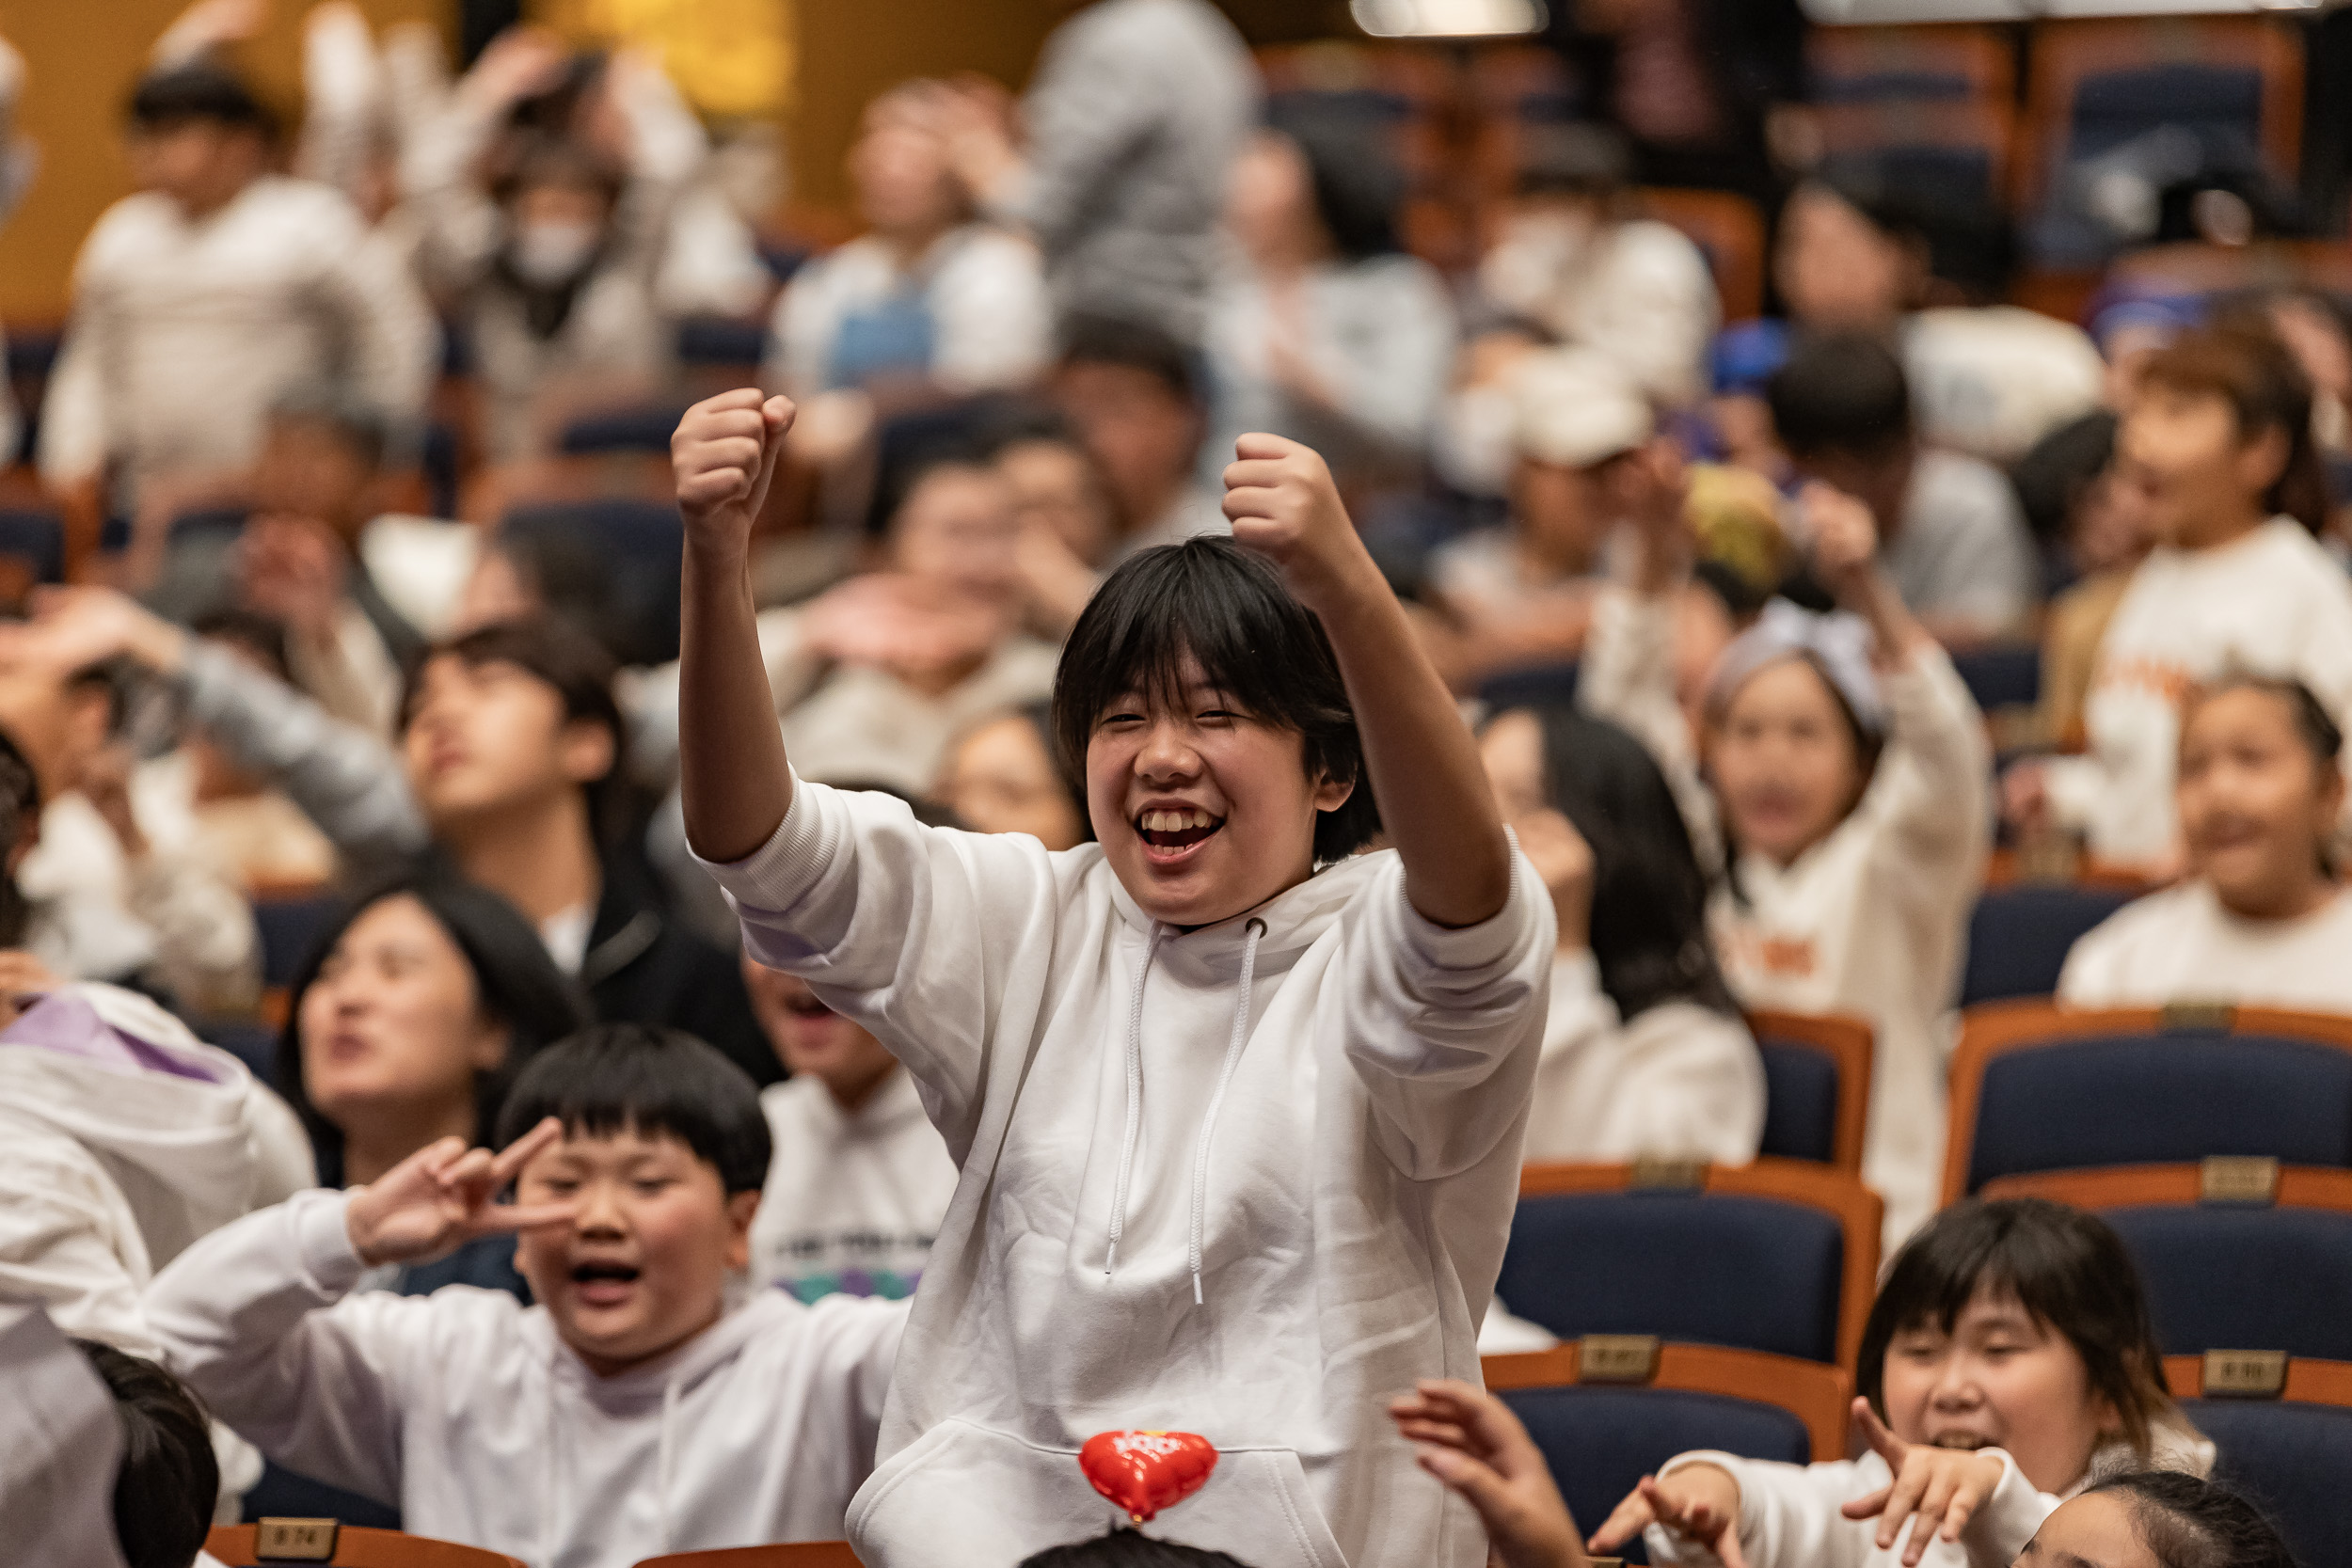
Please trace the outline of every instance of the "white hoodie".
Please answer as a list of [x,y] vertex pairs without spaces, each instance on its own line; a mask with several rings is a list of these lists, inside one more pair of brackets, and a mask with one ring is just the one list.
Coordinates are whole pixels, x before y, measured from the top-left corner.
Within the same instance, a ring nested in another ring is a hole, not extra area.
[[[1739,1541],[1749,1568],[1900,1568],[1907,1529],[1890,1549],[1875,1545],[1879,1519],[1852,1520],[1842,1515],[1842,1507],[1890,1485],[1892,1470],[1876,1451],[1859,1459],[1796,1465],[1705,1451],[1678,1455],[1660,1471],[1662,1476],[1692,1464],[1713,1464],[1734,1476],[1740,1492]],[[2004,1466],[2001,1481],[1963,1528],[1959,1543],[1931,1542],[1919,1568],[2009,1568],[2063,1497],[2037,1492],[2004,1449],[1988,1449]],[[2095,1451],[2084,1476],[2064,1497],[2071,1497],[2094,1476],[2153,1466],[2205,1476],[2216,1459],[2214,1446],[2176,1418],[2155,1429],[2153,1453],[2143,1460],[2120,1440]],[[1662,1568],[1716,1568],[1714,1553],[1653,1525],[1644,1535],[1651,1562]]]
[[1384,1400],[1421,1376],[1479,1377],[1475,1338],[1507,1237],[1555,935],[1548,896],[1519,857],[1505,910],[1476,927],[1447,931],[1412,911],[1393,852],[1353,858],[1234,919],[1185,933],[1141,914],[1094,845],[1051,855],[1030,838],[924,829],[900,801],[802,784],[773,840],[742,863],[710,868],[739,904],[748,949],[876,1034],[909,1066],[962,1175],[915,1301],[882,1434],[881,1465],[850,1510],[850,1541],[875,1568],[968,1568],[1102,1532],[1111,1515],[1074,1463],[1085,1438],[1119,1427],[1196,1431],[1223,1454],[1201,1497],[1161,1517],[1153,1533],[1268,1568],[1479,1568],[1487,1547],[1475,1519],[1419,1471],[1384,1414]]
[[524,1307],[508,1292],[452,1285],[423,1298],[357,1290],[366,1270],[348,1239],[345,1193],[315,1191],[245,1219],[192,1248],[151,1288],[148,1313],[169,1365],[221,1418],[280,1461],[330,1483],[401,1507],[406,1529],[519,1557],[535,1568],[622,1568],[660,1553],[840,1537],[848,1499],[867,1474],[903,1307],[843,1297],[810,1307],[766,1291],[666,1356],[611,1377],[596,1376],[557,1336],[544,1307]]
[[908,1073],[895,1067],[855,1112],[847,1112],[815,1074],[803,1074],[761,1091],[774,1152],[752,1235],[754,1278],[808,1302],[836,1291],[898,1299],[913,1293],[958,1182],[958,1172]]

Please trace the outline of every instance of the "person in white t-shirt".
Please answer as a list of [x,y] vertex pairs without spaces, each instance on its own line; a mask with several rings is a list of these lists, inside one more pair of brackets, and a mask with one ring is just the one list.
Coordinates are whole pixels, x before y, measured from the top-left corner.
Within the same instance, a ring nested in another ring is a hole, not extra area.
[[913,1294],[959,1179],[958,1168],[925,1112],[914,1080],[874,1036],[821,1001],[804,981],[745,958],[742,970],[756,1018],[792,1077],[761,1092],[761,1101],[775,1148],[751,1239],[753,1278],[808,1304],[835,1293],[899,1299]]
[[2093,856],[2166,874],[2180,866],[2181,846],[2173,797],[2182,698],[2193,686],[2233,671],[2301,679],[2341,728],[2352,718],[2352,580],[2313,537],[2326,514],[2326,483],[2312,436],[2310,384],[2287,349],[2271,336],[2219,328],[2189,334],[2149,358],[2117,439],[2121,476],[2139,491],[2157,547],[2137,569],[2102,640],[2084,709],[2089,755],[2015,768],[2006,785],[2008,814],[2024,828],[2044,823],[2084,835]]
[[2239,674],[2196,690],[2185,708],[2177,799],[2190,876],[2182,883],[2132,903],[2075,943],[2059,980],[2059,1001],[2081,1006],[2160,1006],[2184,1001],[2243,1003],[2352,1015],[2352,898],[2345,897],[2332,861],[2332,841],[2347,791],[2341,767],[2344,733],[2308,688],[2296,681]]

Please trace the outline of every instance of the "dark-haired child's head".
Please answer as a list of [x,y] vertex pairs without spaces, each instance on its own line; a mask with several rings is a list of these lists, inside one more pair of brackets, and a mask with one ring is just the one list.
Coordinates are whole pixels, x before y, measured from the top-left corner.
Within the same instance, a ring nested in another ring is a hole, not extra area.
[[336,1183],[369,1181],[436,1137],[453,1133],[474,1143],[486,1135],[519,1066],[536,1051],[588,1022],[586,1003],[554,964],[531,923],[497,895],[448,873],[429,871],[399,876],[361,893],[327,930],[294,980],[278,1054],[278,1085],[300,1114],[320,1157],[323,1179]]
[[1883,330],[1917,303],[1930,275],[1931,247],[1921,215],[1901,199],[1861,182],[1834,182],[1816,179],[1800,185],[1783,209],[1773,258],[1773,278],[1794,322],[1816,331]]
[[610,655],[584,633],[554,618],[487,625],[439,643],[426,653],[409,680],[401,710],[401,740],[407,777],[437,840],[457,848],[552,811],[579,813],[581,832],[602,843],[617,830],[625,731],[612,691],[614,669]]
[[1055,400],[1074,427],[1099,470],[1124,531],[1132,532],[1152,527],[1182,495],[1192,477],[1206,432],[1206,401],[1192,349],[1155,326],[1110,318],[1078,316],[1064,325],[1060,359],[1052,378]]
[[1698,864],[1680,809],[1657,765],[1642,743],[1616,726],[1567,708],[1512,710],[1496,717],[1480,734],[1481,753],[1505,821],[1516,821],[1537,811],[1555,810],[1565,816],[1593,854],[1589,942],[1604,990],[1628,1022],[1661,1002],[1687,1001],[1728,1014],[1739,1010],[1721,973],[1707,928],[1708,879]]
[[1900,525],[1916,456],[1910,389],[1902,363],[1884,339],[1869,332],[1847,331],[1800,338],[1786,363],[1771,377],[1767,395],[1776,435],[1799,475],[1832,485],[1867,504],[1883,536],[1891,536]]
[[251,481],[255,512],[308,519],[331,529],[348,546],[355,545],[359,531],[373,515],[376,485],[390,436],[383,412],[345,389],[328,385],[302,388],[278,402],[271,411]]
[[1011,489],[1023,529],[1034,528],[1059,541],[1079,561],[1099,566],[1109,547],[1113,528],[1109,499],[1094,460],[1072,421],[1053,408],[1041,405],[1011,407],[981,432],[996,470]]
[[1052,705],[1057,737],[1066,762],[1084,776],[1091,827],[1122,886],[1151,917],[1187,928],[1225,920],[1306,879],[1316,863],[1353,854],[1378,831],[1377,812],[1365,783],[1357,724],[1327,635],[1265,562],[1227,539],[1205,537],[1141,552],[1113,572],[1083,613],[1063,651]]
[[159,1365],[96,1341],[75,1339],[74,1344],[89,1361],[113,1397],[122,1431],[122,1454],[114,1487],[113,1516],[118,1542],[128,1568],[189,1568],[203,1547],[218,1499],[219,1475],[206,1414],[191,1393]]
[[1963,1448],[2003,1447],[2036,1489],[2060,1495],[2080,1484],[2098,1449],[2120,1440],[2144,1462],[2154,1450],[2158,1428],[2181,1419],[2164,1384],[2159,1352],[2137,1271],[2116,1232],[2093,1216],[2044,1199],[1966,1199],[1938,1215],[1898,1253],[1867,1321],[1859,1356],[1857,1388],[1905,1442]]
[[2310,912],[2335,891],[2330,847],[2347,788],[2340,763],[2344,738],[2335,721],[2302,681],[2237,673],[2192,690],[2184,701],[2175,797],[2191,874],[2206,879],[2224,907],[2247,919],[2290,919]]
[[2175,1470],[2143,1470],[2102,1480],[2052,1513],[2016,1561],[2019,1568],[2297,1568],[2294,1554],[2274,1525],[2247,1499],[2203,1478]]
[[2312,385],[2292,352],[2266,329],[2222,325],[2188,332],[2145,359],[2118,436],[2118,469],[2143,496],[2150,531],[2159,543],[2191,550],[2229,543],[2273,515],[2290,515],[2315,531],[2325,524],[2329,500],[2326,475],[2312,435]]
[[630,1022],[596,1025],[539,1053],[519,1076],[499,1118],[497,1145],[503,1148],[548,1117],[562,1122],[564,1135],[524,1165],[514,1187],[519,1204],[573,1204],[573,1222],[521,1234],[516,1262],[565,1343],[600,1375],[610,1375],[668,1352],[714,1323],[723,1310],[728,1275],[749,1265],[750,1230],[772,1149],[755,1083],[715,1049],[678,1031]]
[[137,85],[128,105],[129,150],[135,181],[142,189],[165,195],[193,218],[219,210],[266,170],[276,132],[275,117],[237,74],[212,63],[194,63],[150,74]]
[[887,522],[885,544],[889,567],[916,582],[977,603],[1009,606],[1022,591],[1017,563],[1021,523],[1013,490],[997,467],[975,452],[952,450],[918,462]]
[[1248,1568],[1228,1554],[1158,1540],[1136,1530],[1120,1528],[1093,1539],[1047,1549],[1026,1559],[1018,1568]]

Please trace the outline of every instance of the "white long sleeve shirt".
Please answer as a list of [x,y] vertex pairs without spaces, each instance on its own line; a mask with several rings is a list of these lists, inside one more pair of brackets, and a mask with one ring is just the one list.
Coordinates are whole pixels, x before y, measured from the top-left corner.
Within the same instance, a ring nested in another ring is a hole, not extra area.
[[269,1454],[322,1481],[398,1506],[410,1531],[517,1556],[533,1568],[621,1568],[669,1552],[840,1538],[844,1507],[867,1472],[903,1307],[843,1298],[810,1307],[764,1291],[664,1357],[610,1377],[598,1377],[561,1340],[544,1307],[525,1307],[507,1292],[451,1285],[423,1298],[359,1289],[367,1269],[349,1243],[346,1193],[316,1191],[246,1217],[191,1248],[151,1287],[146,1310],[167,1363],[218,1416]]
[[269,175],[254,182],[219,211],[194,222],[168,197],[145,192],[116,202],[93,229],[76,263],[72,314],[40,422],[40,467],[52,483],[74,483],[111,463],[123,464],[132,480],[176,470],[239,469],[255,456],[272,404],[303,384],[339,379],[394,419],[420,413],[437,364],[438,338],[431,311],[391,248],[373,242],[347,199],[326,184]]
[[900,801],[802,783],[773,840],[742,863],[710,868],[740,907],[746,948],[874,1033],[905,1063],[962,1172],[909,1322],[875,1474],[850,1510],[850,1543],[877,1568],[951,1568],[1007,1561],[1102,1530],[1106,1513],[1074,1461],[1080,1444],[1102,1430],[1142,1427],[1201,1433],[1223,1455],[1200,1501],[1155,1523],[1153,1533],[1268,1568],[1479,1568],[1487,1547],[1476,1520],[1418,1469],[1384,1416],[1385,1397],[1421,1376],[1477,1377],[1476,1337],[1507,1238],[1555,939],[1549,901],[1519,856],[1506,907],[1478,927],[1444,930],[1412,911],[1393,851],[1348,859],[1239,917],[1187,932],[1156,925],[1138,911],[1095,845],[1051,855],[1031,838],[925,829]]
[[[1680,1455],[1661,1470],[1661,1476],[1691,1465],[1710,1464],[1730,1473],[1740,1487],[1739,1545],[1750,1568],[1900,1568],[1907,1530],[1890,1549],[1876,1546],[1877,1519],[1846,1519],[1841,1507],[1891,1484],[1892,1472],[1875,1451],[1858,1460],[1798,1465],[1745,1459],[1716,1451]],[[2002,1461],[2003,1478],[1964,1528],[1958,1543],[1931,1542],[1919,1568],[2009,1568],[2061,1499],[2037,1491],[2004,1450],[1989,1449]],[[1654,1526],[1644,1535],[1651,1561],[1664,1568],[1716,1568],[1716,1555]]]
[[914,1290],[958,1182],[958,1173],[909,1073],[895,1069],[855,1112],[845,1112],[824,1083],[809,1073],[766,1088],[760,1095],[774,1150],[752,1235],[754,1278],[807,1302],[836,1292],[899,1299]]
[[1742,1164],[1756,1159],[1765,1119],[1765,1084],[1760,1055],[1743,1022],[1690,1002],[1661,1002],[1627,1022],[1600,986],[1597,963],[1589,952],[1562,953],[1554,962],[1550,1000],[1525,1149],[1527,1161],[1617,1162],[1654,1158]]
[[2085,708],[2089,755],[2052,763],[2047,776],[2053,810],[2061,823],[2085,832],[2093,855],[2121,863],[2161,862],[2174,851],[2179,832],[2174,798],[2181,699],[2192,685],[2233,673],[2299,677],[2339,723],[2352,724],[2352,584],[2342,566],[2296,521],[2281,515],[2228,544],[2199,551],[2159,548],[2138,566],[2100,642]]
[[2209,883],[2200,878],[2136,900],[2077,941],[2068,957],[2057,988],[2059,1002],[2080,1007],[2161,1006],[2176,1003],[2224,1003],[2352,1015],[2352,895],[2338,891],[2318,910],[2294,920],[2260,921],[2234,914],[2222,905]]

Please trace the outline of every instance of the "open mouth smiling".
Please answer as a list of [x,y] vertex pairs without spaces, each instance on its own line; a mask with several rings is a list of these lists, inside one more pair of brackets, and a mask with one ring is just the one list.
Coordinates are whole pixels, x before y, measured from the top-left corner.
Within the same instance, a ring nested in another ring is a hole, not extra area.
[[575,1263],[570,1277],[581,1300],[589,1306],[613,1306],[627,1300],[641,1274],[638,1268],[616,1261],[596,1259]]
[[1152,808],[1138,813],[1133,822],[1149,856],[1156,863],[1170,863],[1181,861],[1222,829],[1225,820],[1198,808]]

